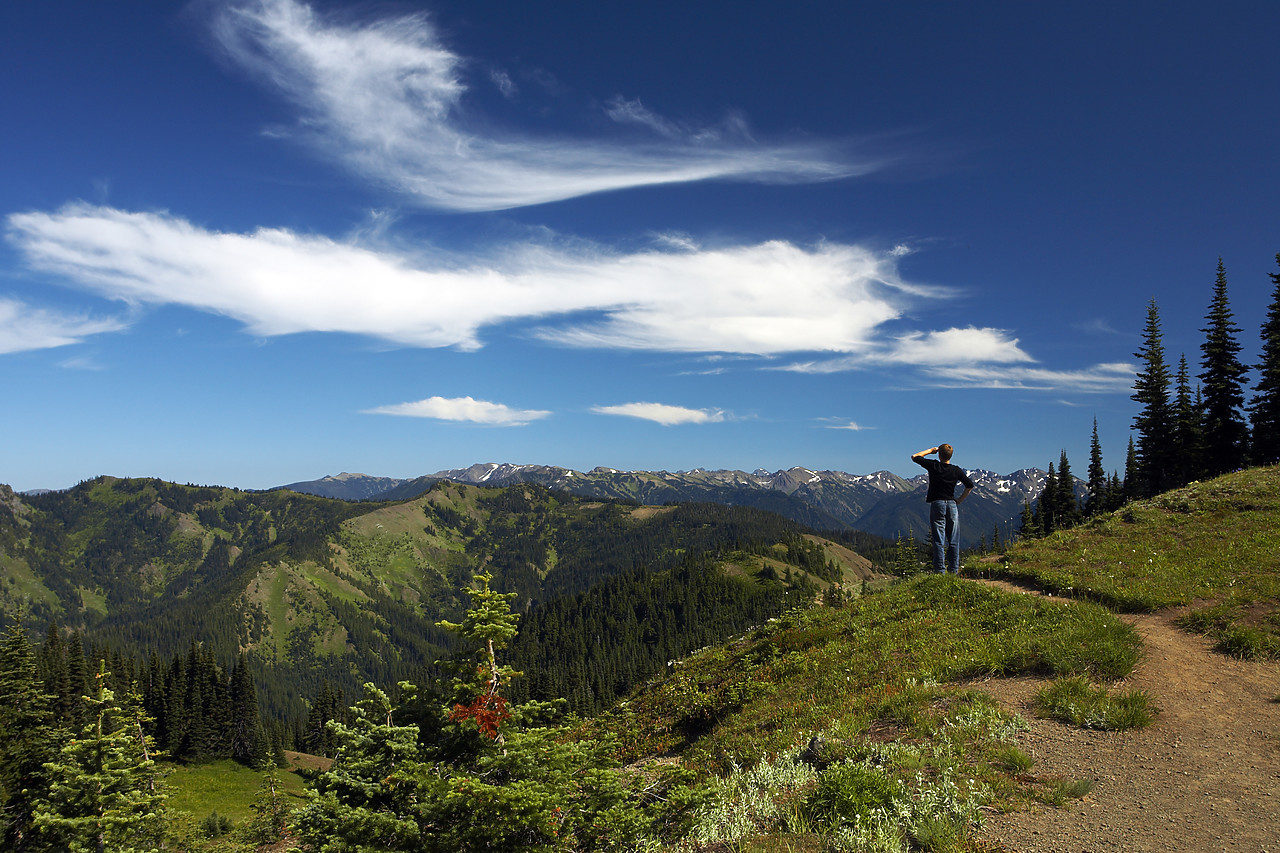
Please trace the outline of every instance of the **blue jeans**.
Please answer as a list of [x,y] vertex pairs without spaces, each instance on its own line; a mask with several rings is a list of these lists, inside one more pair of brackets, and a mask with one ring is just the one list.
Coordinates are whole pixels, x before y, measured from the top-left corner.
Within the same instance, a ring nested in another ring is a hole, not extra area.
[[958,574],[959,564],[958,531],[959,514],[957,501],[952,500],[938,500],[930,503],[930,519],[931,537],[934,571],[942,573],[950,571]]

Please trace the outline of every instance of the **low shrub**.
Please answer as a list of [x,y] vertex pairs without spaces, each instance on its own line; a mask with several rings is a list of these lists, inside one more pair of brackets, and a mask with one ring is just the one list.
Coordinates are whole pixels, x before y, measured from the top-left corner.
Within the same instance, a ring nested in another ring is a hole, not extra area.
[[881,772],[861,764],[850,763],[829,768],[807,801],[810,813],[817,823],[832,827],[869,820],[874,811],[888,811],[894,800],[897,790],[895,783]]

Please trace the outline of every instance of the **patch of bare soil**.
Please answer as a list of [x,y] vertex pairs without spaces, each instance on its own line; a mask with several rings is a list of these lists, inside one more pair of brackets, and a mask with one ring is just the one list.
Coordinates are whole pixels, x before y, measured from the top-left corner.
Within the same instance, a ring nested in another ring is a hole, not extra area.
[[1134,625],[1145,642],[1146,658],[1119,688],[1147,690],[1159,714],[1152,727],[1128,732],[1090,732],[1036,717],[1030,706],[1036,690],[1045,683],[1034,679],[991,680],[979,686],[1030,721],[1032,730],[1019,739],[1023,749],[1037,761],[1031,771],[1041,777],[1094,780],[1091,794],[1060,809],[1046,808],[989,817],[980,836],[1018,853],[1084,853],[1088,851],[1156,851],[1280,853],[1280,702],[1280,664],[1240,661],[1214,652],[1208,639],[1186,633],[1173,624],[1176,612],[1124,617]]

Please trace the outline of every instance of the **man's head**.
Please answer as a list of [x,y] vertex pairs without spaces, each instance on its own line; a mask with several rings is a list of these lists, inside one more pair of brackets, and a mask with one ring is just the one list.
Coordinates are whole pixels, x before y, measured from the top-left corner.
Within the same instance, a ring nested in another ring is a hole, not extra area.
[[938,446],[938,456],[939,460],[945,463],[951,460],[953,453],[953,447],[949,444],[942,444]]

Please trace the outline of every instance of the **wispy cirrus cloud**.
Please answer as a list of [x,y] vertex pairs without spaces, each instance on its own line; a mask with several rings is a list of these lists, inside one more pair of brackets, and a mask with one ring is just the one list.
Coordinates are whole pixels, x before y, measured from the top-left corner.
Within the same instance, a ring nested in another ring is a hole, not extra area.
[[485,328],[514,321],[534,323],[540,339],[563,346],[762,355],[804,351],[856,352],[868,349],[882,324],[899,316],[898,303],[916,289],[899,278],[893,259],[856,246],[833,244],[804,248],[778,241],[749,246],[622,254],[593,247],[522,244],[467,258],[406,253],[272,228],[243,234],[212,232],[165,213],[142,213],[74,203],[58,211],[15,214],[8,218],[8,237],[34,267],[56,273],[103,296],[133,304],[176,304],[237,319],[256,335],[270,336],[321,330],[366,335],[402,345],[478,349]]
[[[764,145],[723,129],[687,129],[660,117],[634,99],[613,98],[605,111],[617,122],[645,128],[658,138],[629,143],[592,139],[537,137],[515,131],[502,135],[492,132],[492,122],[470,121],[465,106],[464,59],[446,47],[427,15],[388,17],[353,23],[328,17],[295,0],[258,0],[228,8],[214,22],[218,40],[236,61],[295,102],[304,114],[297,131],[329,156],[357,172],[433,207],[469,211],[506,209],[623,188],[721,178],[781,183],[831,180],[871,172],[880,165],[819,144]],[[504,73],[495,83],[508,95],[513,91]]]
[[594,407],[591,411],[597,414],[623,416],[652,421],[664,426],[672,426],[686,424],[702,424],[723,422],[726,418],[726,413],[718,409],[696,409],[651,402],[635,402],[618,405]]
[[1004,389],[1048,391],[1073,391],[1083,393],[1115,393],[1131,390],[1138,367],[1136,363],[1119,362],[1100,364],[1077,370],[1058,370],[1041,367],[986,365],[931,366],[927,371],[934,384],[941,387]]
[[114,317],[96,318],[81,314],[69,314],[30,306],[16,299],[0,297],[0,354],[4,354],[59,347],[79,343],[93,335],[122,331],[129,325],[124,319]]
[[1137,366],[1131,363],[1105,363],[1074,370],[1059,370],[1039,366],[1035,359],[1021,348],[1018,339],[1001,329],[970,327],[911,333],[875,342],[864,351],[852,355],[783,365],[777,369],[805,373],[820,374],[906,365],[916,368],[922,383],[935,387],[1009,389],[1106,393],[1124,391],[1131,386]]
[[[813,373],[909,367],[928,385],[1114,392],[1132,384],[1133,364],[1106,364],[1069,372],[1041,367],[1007,330],[972,327],[887,335],[888,324],[899,319],[910,296],[945,297],[945,290],[915,286],[897,275],[898,254],[829,242],[808,248],[781,241],[708,249],[687,241],[627,254],[592,246],[526,242],[460,258],[446,253],[398,251],[379,244],[376,232],[348,242],[267,227],[247,234],[210,231],[168,214],[72,204],[52,213],[28,212],[8,216],[8,238],[32,267],[61,275],[70,283],[133,306],[177,305],[237,319],[254,335],[273,336],[304,332],[336,332],[363,335],[406,346],[480,349],[484,333],[504,324],[519,323],[538,340],[561,346],[765,357],[824,350],[833,357],[780,365],[776,369]],[[9,328],[7,350],[68,344],[91,334],[124,329],[124,321],[59,315],[9,302],[0,304],[0,329]]]
[[886,364],[913,365],[928,369],[938,366],[954,367],[958,365],[1023,363],[1034,362],[1033,358],[1019,347],[1018,339],[1010,337],[1006,330],[970,327],[924,332],[913,332],[877,342],[874,346],[856,355],[784,365],[781,369],[804,373],[834,373]]
[[543,410],[516,409],[502,404],[475,399],[469,396],[458,398],[447,398],[435,396],[423,400],[382,406],[367,410],[365,414],[382,414],[496,426],[524,426],[530,422],[550,416],[552,412]]

